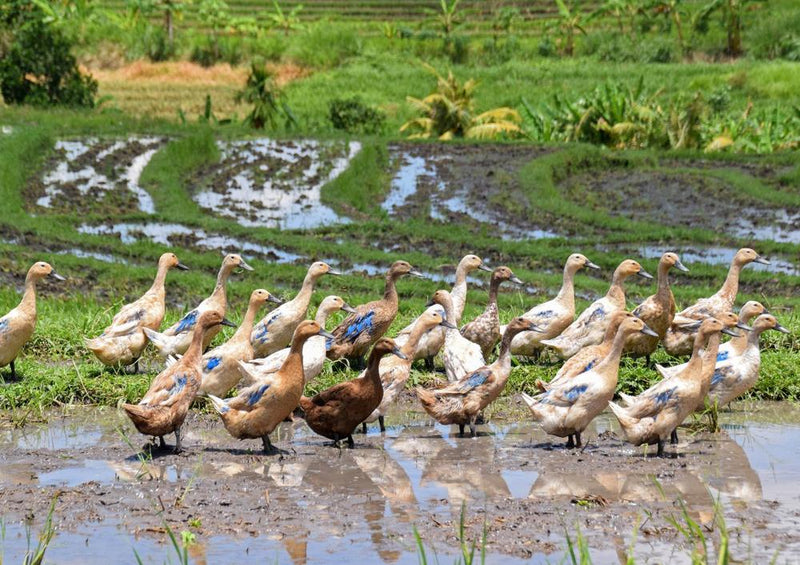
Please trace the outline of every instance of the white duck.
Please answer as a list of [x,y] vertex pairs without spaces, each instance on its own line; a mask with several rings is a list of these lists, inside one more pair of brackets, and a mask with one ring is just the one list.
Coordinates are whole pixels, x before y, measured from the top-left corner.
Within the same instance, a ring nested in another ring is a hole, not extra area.
[[[457,329],[445,328],[445,340],[442,351],[443,361],[448,381],[453,382],[458,381],[466,375],[486,365],[480,345],[466,339]],[[444,308],[445,316],[448,321],[455,316],[452,300],[449,292],[444,290],[437,290],[429,304],[437,304]]]

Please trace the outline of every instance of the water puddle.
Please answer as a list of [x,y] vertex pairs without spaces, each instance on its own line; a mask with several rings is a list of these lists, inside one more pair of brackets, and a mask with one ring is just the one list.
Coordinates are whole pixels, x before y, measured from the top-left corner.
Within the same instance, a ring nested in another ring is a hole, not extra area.
[[[426,208],[431,219],[443,222],[467,219],[484,226],[503,239],[514,240],[556,238],[562,235],[541,226],[530,226],[526,218],[516,218],[491,200],[501,188],[508,189],[508,185],[513,184],[514,169],[497,171],[483,169],[479,175],[472,167],[481,168],[474,162],[473,155],[460,153],[463,149],[450,148],[450,152],[432,157],[426,147],[404,148],[390,147],[390,154],[399,165],[391,182],[390,190],[381,207],[393,216],[399,217],[411,210]],[[513,193],[508,197],[522,199],[522,195]],[[494,167],[503,167],[495,162]]]
[[55,252],[60,255],[69,255],[81,258],[89,258],[108,263],[130,264],[128,260],[109,254],[85,250],[78,248],[71,248],[69,249],[62,250]]
[[[729,266],[739,248],[711,246],[707,247],[693,247],[681,247],[679,253],[682,261],[690,268],[692,263],[702,263],[710,265],[720,265]],[[750,264],[747,268],[756,271],[789,274],[796,276],[800,275],[800,265],[784,259],[769,256],[770,265],[755,263]],[[668,248],[654,246],[639,246],[635,251],[639,256],[649,259],[659,259]]]
[[205,188],[193,196],[200,206],[223,216],[232,218],[244,226],[262,226],[286,229],[305,229],[338,223],[348,223],[348,219],[339,216],[329,207],[321,203],[321,188],[342,173],[362,147],[359,142],[322,142],[311,140],[283,141],[264,138],[244,141],[218,142],[222,160],[204,175]]
[[151,137],[131,137],[125,140],[112,141],[89,138],[78,140],[58,140],[55,145],[56,158],[52,162],[50,169],[45,172],[36,191],[41,193],[35,201],[38,207],[77,210],[93,209],[100,202],[120,208],[129,206],[146,213],[155,213],[152,197],[139,184],[141,173],[154,155],[166,142],[165,138]]
[[0,133],[1,133],[5,135],[10,135],[14,132],[14,128],[12,126],[2,125],[4,126],[0,126]]
[[120,224],[82,225],[77,229],[80,233],[91,235],[107,235],[119,237],[123,243],[130,244],[144,240],[167,246],[172,245],[188,246],[203,250],[218,251],[231,251],[261,257],[277,263],[292,263],[306,258],[300,255],[276,248],[219,234],[210,234],[201,229],[173,223],[118,223]]
[[385,436],[372,429],[367,436],[357,435],[355,450],[330,448],[301,421],[281,424],[272,441],[291,451],[280,458],[260,455],[257,442],[239,442],[229,437],[214,417],[192,414],[184,429],[186,454],[179,456],[158,452],[140,459],[123,436],[140,446],[143,442],[125,417],[113,410],[86,409],[79,417],[55,418],[48,424],[33,424],[0,433],[0,448],[6,457],[0,465],[0,486],[7,501],[3,517],[9,530],[3,547],[6,557],[24,554],[24,516],[31,507],[46,508],[54,488],[63,493],[57,507],[59,529],[52,548],[62,563],[79,554],[88,563],[101,563],[104,547],[126,548],[159,563],[169,551],[161,519],[152,508],[164,505],[163,515],[176,531],[187,528],[187,516],[201,523],[190,559],[197,563],[257,555],[293,563],[333,563],[355,554],[364,562],[417,563],[418,555],[412,528],[417,527],[429,553],[449,561],[457,547],[453,538],[464,503],[468,531],[477,538],[488,527],[488,563],[558,563],[566,548],[564,532],[578,522],[597,562],[605,562],[627,548],[637,520],[642,528],[633,551],[639,558],[680,563],[685,556],[669,527],[668,516],[680,517],[679,499],[690,516],[703,526],[713,523],[716,500],[720,501],[731,536],[732,558],[758,561],[800,552],[800,409],[788,403],[753,403],[721,415],[723,433],[693,435],[683,430],[678,459],[655,459],[615,439],[616,420],[604,413],[583,436],[588,442],[584,451],[568,451],[530,422],[514,403],[504,402],[500,409],[510,420],[491,416],[477,439],[457,438],[455,428],[431,424],[425,414],[399,408],[388,415]]
[[790,243],[800,243],[800,212],[791,213],[785,210],[762,210],[757,217],[741,218],[734,225],[735,234],[739,237],[756,240],[767,240]]

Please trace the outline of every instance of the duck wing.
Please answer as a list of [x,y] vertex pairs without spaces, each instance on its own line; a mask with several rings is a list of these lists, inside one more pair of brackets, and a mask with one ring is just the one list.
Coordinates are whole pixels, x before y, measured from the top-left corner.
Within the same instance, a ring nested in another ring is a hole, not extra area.
[[679,404],[680,400],[680,393],[677,385],[671,383],[671,381],[660,381],[657,385],[631,400],[626,411],[629,416],[640,419],[654,416],[659,413],[672,406]]
[[243,411],[252,411],[263,397],[265,393],[273,386],[273,383],[265,382],[260,382],[241,390],[237,396],[226,400],[227,406],[231,409]]
[[351,314],[331,332],[334,336],[335,342],[340,343],[346,342],[353,343],[357,340],[359,336],[366,332],[370,334],[374,326],[376,312],[376,308],[371,304],[359,306],[356,313]]
[[460,380],[452,383],[442,388],[432,391],[436,396],[457,395],[465,395],[477,388],[483,385],[491,383],[495,378],[494,374],[488,366],[485,366],[467,375]]
[[572,407],[582,395],[586,393],[589,388],[588,383],[569,383],[559,387],[555,387],[533,398],[539,402],[539,403],[557,407],[565,408]]

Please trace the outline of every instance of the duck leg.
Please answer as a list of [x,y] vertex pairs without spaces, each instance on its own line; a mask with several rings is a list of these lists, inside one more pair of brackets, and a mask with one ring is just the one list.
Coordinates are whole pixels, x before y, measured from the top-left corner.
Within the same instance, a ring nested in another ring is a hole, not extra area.
[[133,365],[133,374],[138,374],[139,372],[139,359],[137,358]]
[[384,419],[384,416],[382,415],[381,414],[378,418],[380,428],[380,432],[383,433],[386,431]]
[[677,431],[677,429],[675,429],[671,432],[670,439],[670,444],[673,445],[677,445],[679,442]]
[[181,440],[181,432],[180,427],[176,427],[175,432],[176,444],[174,449],[174,453],[179,453],[182,451]]
[[352,436],[353,435],[348,435],[347,439],[348,447],[350,448],[354,448],[355,444],[354,445],[354,440]]
[[16,379],[15,363],[16,362],[12,360],[10,364],[11,374],[11,379],[14,380]]
[[166,448],[166,443],[163,436],[158,436],[159,442],[159,448],[162,449]]
[[576,447],[580,448],[581,447],[582,447],[581,433],[580,432],[576,432],[575,434],[576,442]]
[[664,457],[665,440],[659,440],[658,443],[657,457]]
[[568,440],[566,446],[567,449],[571,449],[575,447],[574,438],[574,437],[571,433],[568,437]]
[[459,426],[459,437],[464,437],[465,425],[466,424],[458,424]]
[[473,438],[477,437],[476,423],[477,417],[473,417],[470,421],[469,425],[470,429],[471,435]]
[[434,358],[435,357],[431,356],[425,358],[425,363],[424,365],[427,371],[433,372],[435,368],[434,362]]
[[367,426],[366,422],[362,422],[361,427],[361,433],[366,435],[367,433]]
[[263,450],[265,454],[270,455],[275,454],[280,452],[281,450],[277,449],[271,442],[269,435],[264,435],[266,436],[262,436]]

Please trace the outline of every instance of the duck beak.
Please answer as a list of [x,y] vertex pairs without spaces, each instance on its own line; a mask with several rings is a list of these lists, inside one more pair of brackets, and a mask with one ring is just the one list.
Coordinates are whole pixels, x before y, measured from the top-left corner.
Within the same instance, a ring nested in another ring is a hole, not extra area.
[[254,269],[248,264],[243,260],[240,261],[239,267],[247,271],[253,271]]
[[596,264],[592,262],[587,260],[586,264],[585,262],[585,267],[588,268],[595,270],[599,270],[602,268]]
[[689,270],[679,259],[675,264],[674,266],[679,270],[683,272],[689,272]]
[[752,327],[742,322],[738,322],[735,327],[741,329],[745,331],[752,331]]
[[237,327],[236,324],[235,324],[226,318],[222,318],[224,319],[220,322],[221,325],[230,327],[235,328]]
[[755,263],[758,263],[766,265],[770,265],[772,263],[766,259],[760,256],[757,256],[754,260]]
[[448,321],[443,319],[441,323],[439,325],[446,328],[451,329],[458,329],[455,325]]
[[356,309],[346,303],[344,303],[341,308],[341,310],[342,310],[349,313],[356,313]]
[[518,285],[522,285],[524,284],[522,280],[520,279],[515,275],[514,275],[508,280],[513,283]]
[[646,279],[652,280],[653,276],[648,273],[643,269],[640,269],[636,274]]
[[728,328],[725,328],[721,330],[722,331],[720,332],[733,337],[740,337],[740,334]]
[[412,269],[407,273],[410,275],[421,278],[426,278],[424,274],[419,271],[416,270],[416,269]]
[[641,329],[641,333],[642,333],[649,336],[658,338],[659,336],[658,334],[646,325]]
[[65,277],[61,275],[54,271],[51,271],[48,276],[53,278],[58,281],[65,281],[66,279]]
[[333,269],[329,269],[327,272],[327,274],[331,275],[340,276],[342,275],[342,272]]
[[336,337],[331,333],[324,329],[320,329],[318,333],[316,334],[329,339],[333,339]]
[[485,264],[483,263],[477,267],[479,268],[477,269],[488,272],[492,272],[492,269]]
[[272,302],[278,304],[283,304],[284,300],[274,295],[270,294],[268,298],[267,299],[268,302]]
[[791,333],[787,328],[778,323],[777,322],[773,329],[778,331],[782,333],[789,334]]
[[189,267],[184,264],[179,262],[179,263],[176,264],[175,267],[180,270],[187,271],[189,270]]
[[530,323],[527,329],[527,330],[536,332],[540,333],[544,333],[544,330],[540,328],[540,327],[533,323]]
[[402,353],[402,351],[397,347],[392,348],[392,353],[398,357],[404,360],[408,360],[408,357]]

